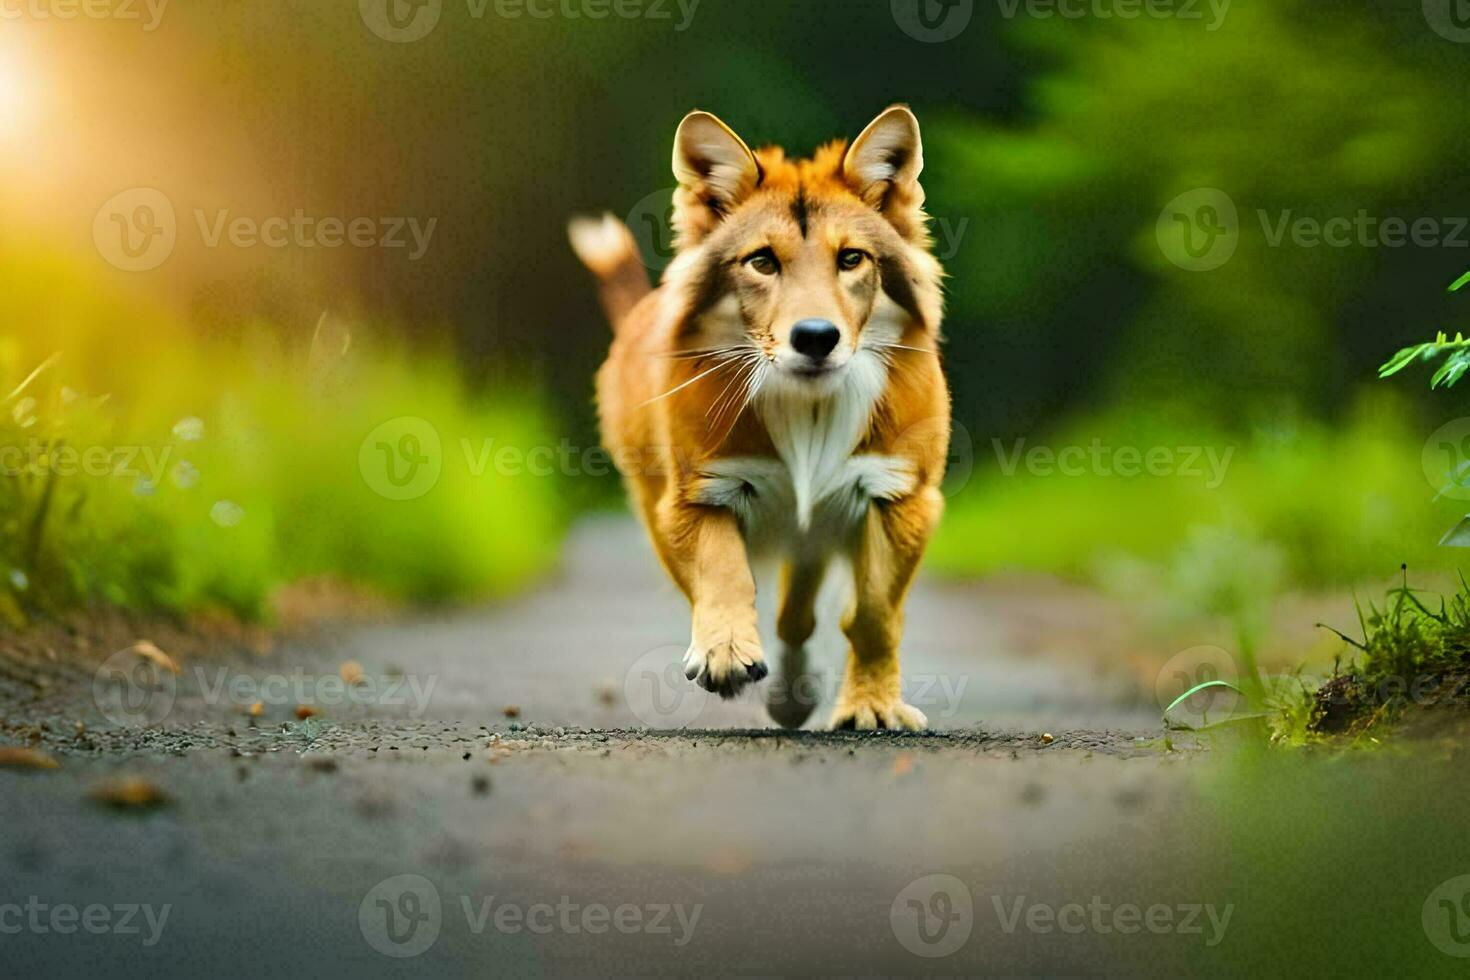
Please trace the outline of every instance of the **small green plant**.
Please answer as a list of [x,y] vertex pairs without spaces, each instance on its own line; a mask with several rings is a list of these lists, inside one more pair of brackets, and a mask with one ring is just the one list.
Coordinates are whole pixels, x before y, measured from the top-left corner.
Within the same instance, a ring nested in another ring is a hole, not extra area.
[[[1431,377],[1431,388],[1451,387],[1470,370],[1470,342],[1458,330],[1453,339],[1449,339],[1444,331],[1439,331],[1434,341],[1413,345],[1401,349],[1379,368],[1379,378],[1387,378],[1416,363],[1430,363],[1445,354],[1446,359]],[[1470,272],[1466,272],[1447,288],[1449,292],[1457,292],[1470,281]]]
[[1362,735],[1382,722],[1395,720],[1411,704],[1426,706],[1461,702],[1470,679],[1470,584],[1461,576],[1459,589],[1452,595],[1439,597],[1438,608],[1420,597],[1426,593],[1409,587],[1406,568],[1401,586],[1389,591],[1383,609],[1370,602],[1366,610],[1358,606],[1361,640],[1321,623],[1358,653],[1345,670],[1339,661],[1330,677],[1308,702],[1307,728],[1313,733]]
[[[1431,388],[1452,387],[1470,370],[1470,341],[1459,330],[1451,340],[1444,331],[1439,331],[1434,341],[1402,348],[1379,368],[1379,378],[1387,378],[1416,363],[1430,363],[1443,356],[1443,361],[1431,377]],[[1462,458],[1445,475],[1447,482],[1440,490],[1440,497],[1451,491],[1464,488],[1470,477],[1470,458]],[[1439,540],[1440,545],[1454,547],[1470,547],[1470,516],[1465,516]],[[1448,292],[1456,292],[1470,282],[1470,272],[1466,272],[1448,287]]]

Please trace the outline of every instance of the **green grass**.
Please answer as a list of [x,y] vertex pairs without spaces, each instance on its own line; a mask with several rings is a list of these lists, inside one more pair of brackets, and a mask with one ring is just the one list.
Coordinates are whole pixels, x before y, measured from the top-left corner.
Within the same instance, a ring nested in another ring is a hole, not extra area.
[[1120,557],[1169,564],[1204,529],[1224,529],[1236,538],[1260,542],[1280,556],[1286,585],[1329,586],[1379,579],[1404,561],[1416,568],[1452,569],[1457,552],[1435,544],[1464,509],[1453,501],[1439,500],[1424,474],[1421,453],[1425,435],[1387,395],[1365,399],[1349,419],[1337,427],[1302,421],[1264,425],[1241,436],[1198,421],[1182,422],[1166,411],[1116,412],[1062,427],[1052,437],[1028,440],[1026,448],[1103,445],[1174,449],[1175,470],[1183,469],[1182,447],[1210,447],[1218,460],[1231,453],[1217,486],[1212,486],[1208,457],[1200,456],[1201,475],[1103,475],[1088,463],[1082,475],[1037,474],[1021,464],[1008,476],[1004,469],[1015,449],[1014,440],[1002,440],[999,450],[986,436],[974,437],[975,474],[951,500],[929,558],[929,567],[949,575],[969,576],[1007,570],[1042,572],[1083,579],[1097,578]]
[[[564,517],[556,479],[477,468],[461,444],[555,445],[535,384],[480,394],[465,388],[453,358],[376,341],[370,329],[259,326],[230,341],[201,339],[167,314],[94,293],[67,265],[11,255],[25,266],[5,277],[27,285],[0,300],[0,373],[0,460],[0,605],[9,620],[103,603],[128,609],[177,613],[218,610],[253,619],[268,617],[273,590],[303,578],[328,577],[385,596],[419,603],[500,595],[523,585],[555,559]],[[380,495],[382,456],[371,435],[382,422],[404,416],[424,419],[440,437],[439,480],[412,500]],[[103,465],[82,466],[88,452]]]

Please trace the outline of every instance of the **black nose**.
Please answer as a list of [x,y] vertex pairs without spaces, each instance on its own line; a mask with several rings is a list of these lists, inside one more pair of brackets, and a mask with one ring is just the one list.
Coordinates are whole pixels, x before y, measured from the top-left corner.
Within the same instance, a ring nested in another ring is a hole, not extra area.
[[816,361],[824,359],[836,346],[840,338],[839,328],[829,320],[817,318],[799,320],[792,328],[790,338],[791,345],[797,351]]

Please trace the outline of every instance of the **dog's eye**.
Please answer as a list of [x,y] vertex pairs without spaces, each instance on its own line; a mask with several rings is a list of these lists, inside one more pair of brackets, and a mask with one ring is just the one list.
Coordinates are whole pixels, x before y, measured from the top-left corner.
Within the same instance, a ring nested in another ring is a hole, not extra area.
[[745,264],[758,273],[767,276],[776,274],[779,270],[780,266],[773,252],[768,248],[763,248],[744,259]]
[[839,268],[845,271],[849,271],[855,269],[860,266],[866,257],[865,253],[857,249],[843,249],[838,254],[838,262]]

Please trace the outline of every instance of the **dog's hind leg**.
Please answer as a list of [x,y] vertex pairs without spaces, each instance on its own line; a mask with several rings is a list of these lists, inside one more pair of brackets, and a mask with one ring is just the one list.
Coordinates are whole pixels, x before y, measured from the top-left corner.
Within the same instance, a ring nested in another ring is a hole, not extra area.
[[816,629],[816,604],[826,571],[826,560],[822,558],[800,558],[788,561],[782,568],[780,606],[777,618],[777,634],[781,647],[780,674],[767,691],[767,708],[772,719],[785,728],[794,729],[805,723],[817,705],[819,694],[815,676],[809,672],[806,646]]

